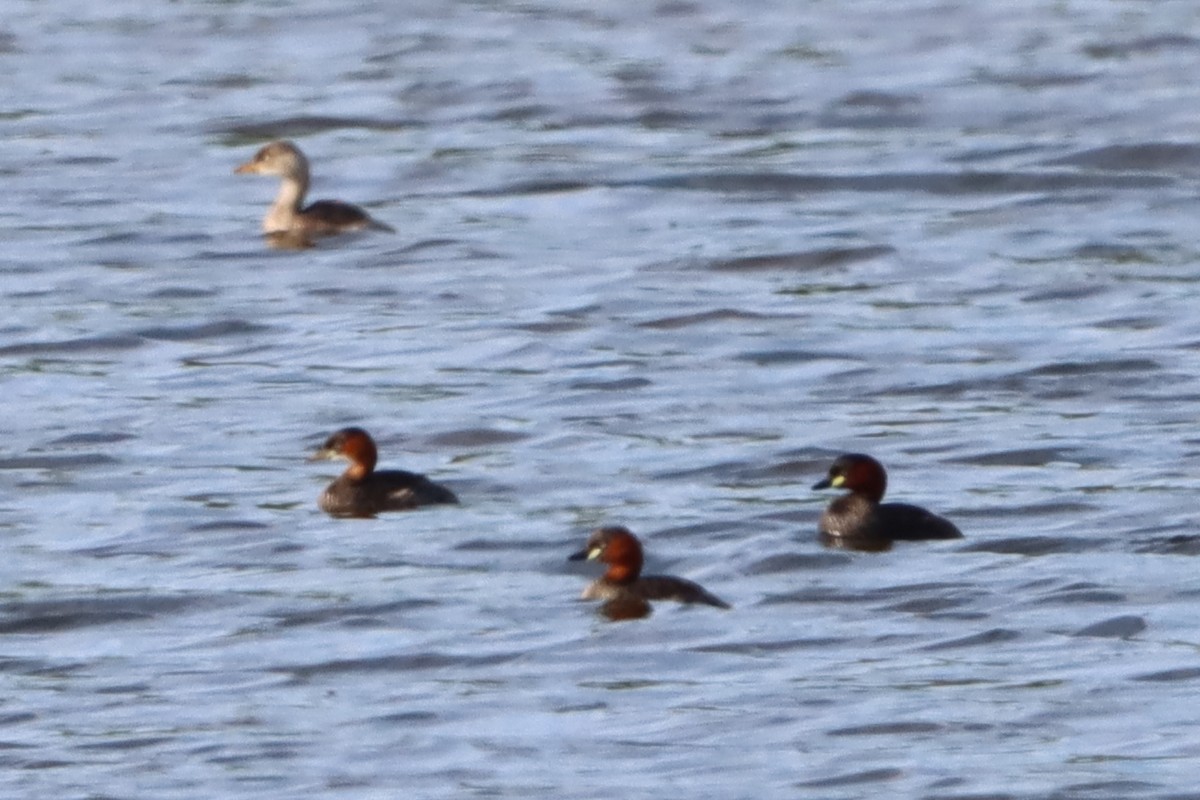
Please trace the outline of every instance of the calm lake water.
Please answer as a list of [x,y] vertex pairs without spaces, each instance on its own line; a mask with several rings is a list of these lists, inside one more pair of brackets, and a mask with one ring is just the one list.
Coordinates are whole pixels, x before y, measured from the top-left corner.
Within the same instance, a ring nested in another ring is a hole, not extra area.
[[[0,795],[16,798],[860,798],[1194,798],[1200,752],[1196,405],[1200,394],[1200,7],[1193,2],[552,2],[14,2],[0,20],[3,319],[0,323]],[[890,497],[934,507],[965,530],[964,542],[903,545],[884,555],[822,551],[815,523],[830,495],[809,489],[843,451],[869,451],[891,468]],[[305,251],[271,250],[258,234],[275,182],[231,172],[266,140],[294,138],[313,160],[315,196],[357,201],[399,232],[342,238]],[[420,470],[455,489],[463,505],[358,521],[324,517],[315,499],[338,468],[303,460],[332,430],[350,423],[376,433],[384,466]],[[660,605],[648,620],[609,624],[576,597],[597,569],[565,561],[596,524],[626,524],[644,538],[652,569],[690,577],[732,603],[732,611]]]

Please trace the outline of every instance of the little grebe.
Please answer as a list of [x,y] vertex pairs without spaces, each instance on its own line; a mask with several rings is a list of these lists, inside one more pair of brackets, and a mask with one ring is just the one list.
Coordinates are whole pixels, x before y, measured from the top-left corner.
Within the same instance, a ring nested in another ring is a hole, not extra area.
[[319,507],[324,511],[335,516],[369,517],[383,511],[406,510],[425,505],[458,503],[457,498],[453,492],[419,474],[398,470],[375,471],[377,451],[374,441],[365,430],[354,426],[335,431],[309,461],[345,459],[351,462],[346,471],[329,485],[319,498]]
[[832,501],[822,515],[819,525],[822,543],[829,547],[869,551],[889,550],[893,541],[941,540],[962,538],[962,532],[948,520],[918,506],[901,503],[881,503],[887,484],[886,471],[877,460],[865,454],[845,454],[836,459],[825,478],[814,485],[813,489],[838,488],[850,489],[850,493]]
[[394,232],[391,227],[374,219],[359,207],[336,200],[320,200],[302,207],[309,186],[310,176],[308,160],[292,142],[283,140],[270,143],[261,148],[251,160],[235,169],[236,174],[258,174],[279,176],[282,180],[279,192],[263,221],[263,231],[270,236],[285,235],[303,239],[371,228]]
[[643,550],[637,538],[627,528],[615,526],[597,529],[590,536],[584,549],[569,556],[569,560],[598,560],[610,566],[605,574],[585,588],[581,596],[585,600],[605,600],[600,611],[611,619],[627,619],[643,617],[650,613],[649,600],[670,600],[685,603],[702,603],[728,610],[729,605],[692,581],[671,576],[640,576],[643,563]]

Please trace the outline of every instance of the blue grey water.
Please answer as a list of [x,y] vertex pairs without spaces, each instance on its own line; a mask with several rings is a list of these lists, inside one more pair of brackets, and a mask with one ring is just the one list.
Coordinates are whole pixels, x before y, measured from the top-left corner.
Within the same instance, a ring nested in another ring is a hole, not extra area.
[[[714,0],[111,2],[13,0],[0,17],[0,227],[0,796],[15,798],[909,797],[958,798],[1195,797],[1198,759],[1200,396],[1200,9],[1192,0],[819,2]],[[822,551],[814,533],[827,495],[809,489],[842,451],[870,451],[891,468],[889,496],[926,505],[956,521],[968,538],[863,555]],[[269,249],[258,233],[275,181],[231,174],[264,141],[292,137],[312,158],[316,195],[359,202],[399,232],[348,237],[299,252]],[[566,565],[591,526],[624,523],[643,536],[653,569],[693,578],[734,605],[732,611],[660,605],[648,620],[608,624],[576,598],[596,565]],[[333,429],[349,423],[376,433],[384,466],[421,470],[458,491],[463,505],[351,522],[324,517],[315,500],[337,467],[303,460]]]

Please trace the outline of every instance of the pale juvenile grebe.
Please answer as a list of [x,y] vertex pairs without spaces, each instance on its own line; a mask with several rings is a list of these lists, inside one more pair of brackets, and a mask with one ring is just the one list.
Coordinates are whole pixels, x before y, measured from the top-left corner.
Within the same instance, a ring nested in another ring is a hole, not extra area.
[[377,451],[374,441],[364,429],[349,426],[332,434],[320,449],[310,457],[309,461],[345,459],[351,462],[346,471],[329,485],[319,498],[319,508],[333,516],[370,517],[382,511],[407,510],[423,505],[457,503],[457,498],[452,491],[431,481],[423,475],[400,470],[375,471]]
[[610,566],[604,575],[587,586],[581,595],[582,599],[606,601],[601,605],[601,613],[613,620],[640,618],[650,614],[649,600],[670,600],[683,603],[701,603],[725,609],[731,607],[693,581],[671,576],[641,576],[643,552],[640,542],[626,527],[614,526],[600,528],[593,532],[582,550],[569,556],[569,560],[598,560]]
[[941,540],[962,538],[960,530],[948,520],[921,507],[902,503],[881,503],[887,484],[886,471],[877,460],[865,454],[845,454],[835,460],[826,478],[814,485],[813,489],[838,488],[850,489],[850,493],[832,501],[822,515],[819,525],[821,541],[828,547],[868,551],[881,551],[889,549],[894,541]]
[[374,229],[394,232],[393,228],[376,220],[359,207],[336,200],[318,200],[302,208],[309,187],[310,175],[308,161],[301,151],[290,141],[280,140],[268,144],[261,148],[252,159],[233,170],[237,174],[257,174],[278,176],[282,179],[279,193],[263,220],[262,231],[271,236],[293,236],[302,241],[309,238],[367,229]]

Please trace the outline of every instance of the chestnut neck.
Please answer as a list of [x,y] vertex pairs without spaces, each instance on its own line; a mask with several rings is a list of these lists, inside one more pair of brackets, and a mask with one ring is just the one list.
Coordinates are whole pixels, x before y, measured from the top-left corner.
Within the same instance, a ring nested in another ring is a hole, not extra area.
[[362,480],[373,472],[377,463],[377,450],[373,441],[364,431],[354,430],[347,433],[345,440],[341,446],[341,454],[351,462],[344,474],[353,480]]
[[608,528],[602,529],[601,534],[605,540],[600,560],[609,565],[603,579],[615,584],[628,584],[637,580],[640,575],[643,564],[643,552],[640,543],[626,528]]

